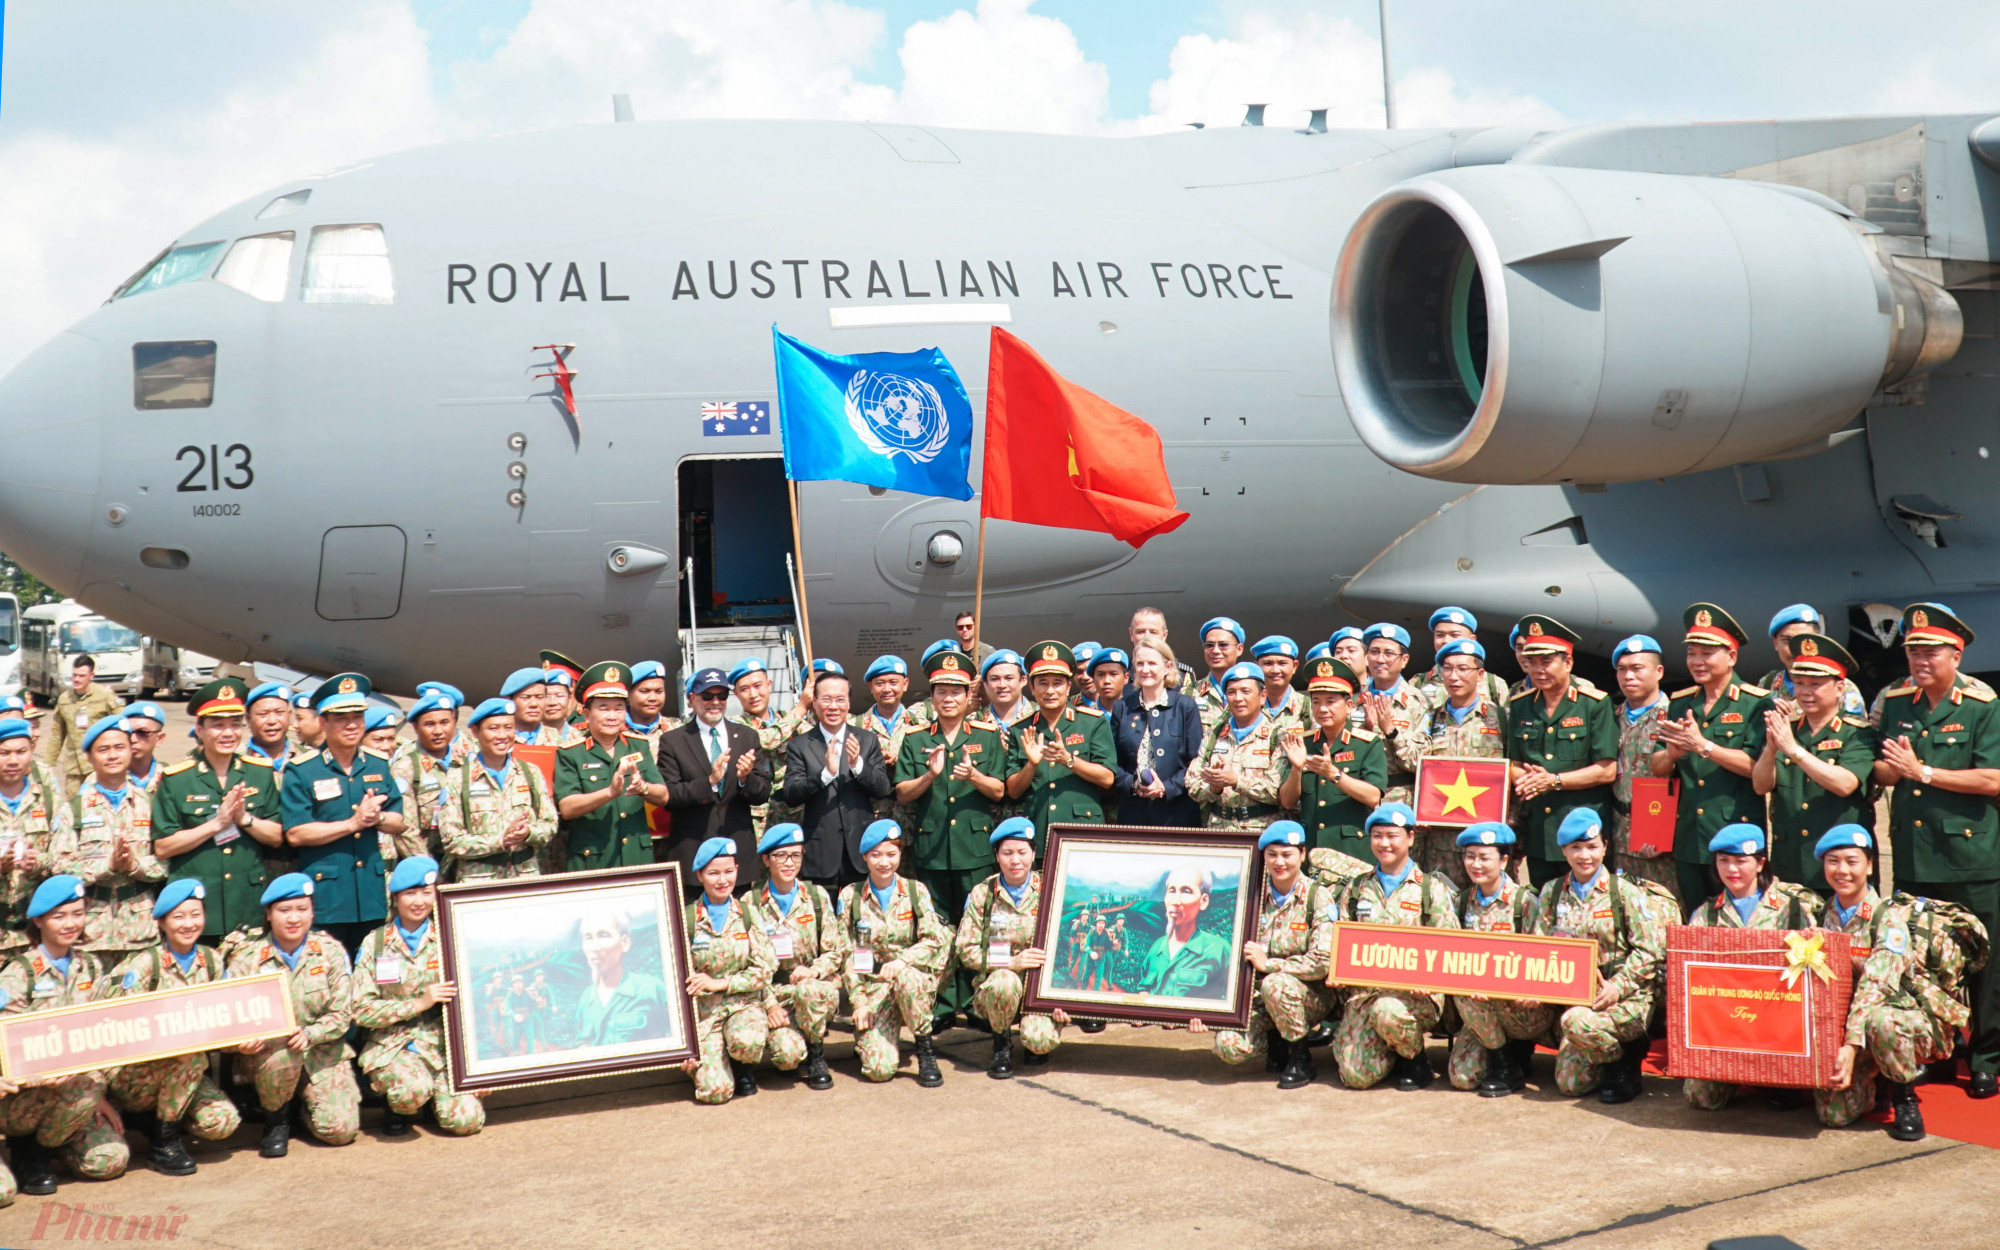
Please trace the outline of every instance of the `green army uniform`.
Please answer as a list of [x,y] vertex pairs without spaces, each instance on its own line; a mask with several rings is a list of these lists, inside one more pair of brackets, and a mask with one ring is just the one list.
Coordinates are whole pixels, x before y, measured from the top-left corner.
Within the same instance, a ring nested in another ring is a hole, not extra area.
[[[1533,686],[1512,697],[1508,707],[1507,758],[1516,765],[1538,765],[1551,773],[1568,772],[1617,757],[1620,739],[1609,698],[1572,677],[1553,709]],[[1532,884],[1538,887],[1568,871],[1555,839],[1563,819],[1574,808],[1589,807],[1603,813],[1612,805],[1613,787],[1608,784],[1581,789],[1556,789],[1516,803],[1517,822]],[[1579,639],[1575,632],[1549,616],[1533,615],[1523,618],[1520,626],[1525,647],[1570,652]]]
[[[1867,719],[1871,726],[1879,727],[1883,705],[1889,695],[1900,689],[1906,688],[1908,684],[1906,679],[1901,682],[1892,682],[1877,691],[1869,707]],[[2000,696],[2000,692],[1979,678],[1960,671],[1954,677],[1953,684],[1955,688],[1964,689],[1991,696]]]
[[[578,1047],[602,1047],[665,1037],[671,1021],[665,983],[658,977],[626,969],[608,996],[594,982],[580,991],[572,1015],[573,1036]],[[526,1028],[516,1026],[514,1039],[517,1045],[527,1045]],[[532,999],[522,1007],[532,1017]]]
[[[753,922],[770,941],[776,964],[767,1003],[787,1012],[788,1023],[770,1029],[764,1059],[777,1069],[791,1072],[807,1059],[810,1046],[823,1046],[828,1026],[838,1009],[841,992],[840,976],[847,952],[842,928],[832,900],[823,887],[800,879],[796,884],[789,911],[783,909],[771,891],[769,878],[739,897]],[[793,976],[803,968],[807,979],[795,981]]]
[[[218,1142],[232,1136],[241,1123],[240,1111],[209,1077],[209,1051],[197,1053],[116,1068],[109,1073],[107,1096],[121,1111],[156,1114],[163,1123],[183,1124],[197,1139]],[[97,985],[96,998],[113,998],[179,989],[217,982],[226,976],[225,962],[217,950],[197,944],[185,969],[163,944],[130,955]]]
[[[1452,1037],[1448,1060],[1448,1078],[1454,1089],[1475,1091],[1485,1079],[1490,1066],[1489,1053],[1517,1043],[1551,1040],[1555,1022],[1555,1007],[1511,999],[1452,996],[1462,1026]],[[1502,872],[1499,891],[1489,900],[1473,885],[1461,894],[1460,928],[1474,932],[1526,934],[1532,932],[1536,897],[1533,891]]]
[[[1841,685],[1841,699],[1840,714],[1866,719],[1868,704],[1863,700],[1858,687],[1851,678],[1843,678]],[[1785,669],[1774,669],[1761,677],[1756,684],[1770,692],[1773,698],[1790,700],[1794,698],[1794,688]]]
[[[107,1180],[123,1175],[129,1161],[129,1144],[97,1116],[108,1082],[108,1073],[97,1070],[53,1079],[50,1084],[34,1086],[0,1098],[0,1132],[8,1138],[33,1137],[40,1147],[55,1152],[85,1180]],[[38,1012],[91,1002],[102,975],[102,965],[93,953],[73,946],[66,973],[49,961],[39,945],[14,953],[0,969],[0,1016]],[[11,1172],[0,1170],[10,1200],[14,1186]]]
[[[878,901],[868,878],[842,889],[837,905],[849,954],[845,982],[852,1013],[873,1015],[868,1028],[857,1027],[856,1049],[864,1078],[874,1083],[892,1079],[900,1063],[899,1033],[905,1024],[920,1042],[931,1037],[937,982],[951,955],[952,934],[943,921],[926,886],[899,876],[893,883],[886,905]],[[879,970],[897,959],[905,964],[891,979],[883,979]],[[857,967],[857,955],[866,950],[868,970]]]
[[[1369,1089],[1388,1075],[1397,1057],[1412,1061],[1424,1056],[1425,1035],[1440,1022],[1442,1004],[1438,996],[1407,991],[1357,988],[1350,991],[1334,1040],[1342,1082],[1350,1089]],[[1340,909],[1339,918],[1359,922],[1445,929],[1458,929],[1457,901],[1446,878],[1426,873],[1413,861],[1406,864],[1407,875],[1386,894],[1379,871],[1372,871],[1352,883]]]
[[[1905,779],[1892,789],[1888,827],[1897,889],[1964,907],[1993,935],[2000,934],[2000,811],[1992,797],[1959,793]],[[1969,687],[1956,687],[1933,708],[1925,692],[1906,684],[1891,690],[1883,705],[1880,736],[1883,743],[1905,737],[1920,760],[1936,769],[2000,769],[2000,700]],[[1971,981],[1973,1020],[1968,1064],[1973,1075],[2000,1073],[2000,959],[1991,959]],[[1971,629],[1937,604],[1920,604],[1907,607],[1903,619],[1904,645],[1962,639],[1961,647],[1973,641]]]
[[1140,963],[1138,992],[1166,997],[1209,1000],[1220,1004],[1226,996],[1228,974],[1233,961],[1230,943],[1219,935],[1197,928],[1186,943],[1176,947],[1165,933],[1151,944]]
[[[226,774],[218,777],[200,750],[188,759],[166,768],[153,802],[152,833],[155,843],[212,820],[226,795],[239,783],[246,787],[245,811],[248,818],[278,822],[282,817],[280,785],[268,761],[256,754],[236,753]],[[240,829],[229,828],[165,862],[169,877],[199,879],[204,887],[205,937],[217,938],[241,926],[260,926],[265,918],[260,898],[268,882],[261,844]]]
[[[387,916],[387,865],[381,848],[385,839],[377,828],[367,828],[323,844],[298,848],[298,871],[314,880],[315,924],[351,927],[381,923]],[[329,748],[296,756],[287,768],[280,788],[283,826],[288,831],[307,824],[345,821],[353,816],[366,794],[384,794],[383,813],[403,813],[403,800],[389,772],[388,756],[361,746],[347,768],[342,768]]]
[[769,1035],[767,1001],[777,963],[773,945],[761,926],[739,900],[731,898],[724,906],[724,919],[719,926],[712,922],[705,894],[685,908],[692,971],[725,980],[723,991],[695,995],[695,1028],[699,1043],[699,1061],[694,1076],[694,1096],[699,1103],[716,1104],[728,1102],[736,1089],[730,1061],[748,1066],[763,1058]]
[[[436,833],[444,855],[445,880],[456,882],[509,879],[540,874],[537,856],[554,836],[559,822],[555,799],[546,792],[539,769],[511,755],[498,784],[476,753],[446,774]],[[503,844],[509,829],[519,815],[528,816],[527,841],[510,851]]]
[[0,874],[0,958],[28,947],[24,914],[35,887],[53,873],[53,826],[65,798],[46,768],[38,762],[32,763],[20,796],[14,800],[0,799],[0,846],[11,846],[12,854],[5,872]]
[[1792,758],[1778,754],[1774,787],[1770,796],[1770,865],[1780,880],[1806,885],[1823,896],[1832,893],[1813,850],[1820,836],[1837,824],[1854,823],[1873,828],[1875,807],[1869,796],[1872,766],[1879,749],[1879,736],[1862,717],[1837,714],[1818,731],[1811,729],[1802,713],[1790,721],[1795,740],[1818,759],[1851,773],[1859,782],[1853,793],[1841,797],[1815,783]]
[[478,1134],[485,1122],[484,1103],[471,1093],[453,1093],[447,1070],[442,1005],[422,1005],[424,990],[445,979],[437,923],[427,920],[413,947],[394,921],[368,933],[357,952],[352,983],[352,1019],[365,1035],[357,1066],[395,1114],[410,1118],[432,1105],[439,1130],[452,1136]]
[[1267,947],[1268,959],[1265,971],[1254,973],[1253,1010],[1245,1030],[1217,1030],[1212,1043],[1215,1055],[1233,1066],[1268,1054],[1272,1030],[1287,1044],[1299,1045],[1309,1031],[1327,1018],[1333,1008],[1335,992],[1325,983],[1330,967],[1334,923],[1340,918],[1338,895],[1302,873],[1288,894],[1276,899],[1267,886],[1261,893],[1256,940]]
[[[1708,843],[1723,826],[1739,822],[1767,828],[1766,805],[1747,775],[1739,775],[1694,752],[1680,757],[1674,766],[1679,785],[1674,855],[1681,899],[1688,904],[1709,894]],[[1716,747],[1744,751],[1753,762],[1762,752],[1766,735],[1764,713],[1772,707],[1768,690],[1732,678],[1712,704],[1705,707],[1707,694],[1699,684],[1673,692],[1664,719],[1678,721],[1691,714],[1704,737]],[[1739,646],[1749,637],[1727,612],[1714,604],[1696,603],[1684,611],[1687,642],[1717,646]]]
[[[1051,823],[1108,823],[1107,803],[1111,793],[1081,779],[1068,767],[1044,761],[1034,772],[1028,790],[1018,802],[1018,813],[1033,820],[1037,829],[1034,844],[1038,859],[1045,847],[1047,829]],[[1018,723],[1006,734],[1009,747],[1005,776],[1009,778],[1028,764],[1025,735],[1031,730],[1046,739],[1060,731],[1063,744],[1075,758],[1117,771],[1117,752],[1110,720],[1095,709],[1068,707],[1059,712],[1053,725],[1040,714]]]
[[[1261,714],[1247,731],[1239,731],[1230,715],[1206,733],[1200,748],[1189,765],[1184,780],[1187,796],[1201,806],[1205,827],[1245,831],[1260,831],[1280,816],[1279,792],[1290,769],[1289,760],[1278,746],[1279,734],[1291,726]],[[1233,762],[1239,780],[1233,785],[1218,789],[1206,780],[1203,769],[1222,760]]]
[[[1433,706],[1425,719],[1397,740],[1399,764],[1414,774],[1423,758],[1432,757],[1505,759],[1508,751],[1506,707],[1487,698],[1482,690],[1462,722],[1456,718],[1446,699]],[[1456,842],[1458,827],[1421,826],[1412,856],[1429,872],[1447,877],[1456,889],[1463,890],[1469,883]]]
[[[1300,791],[1298,818],[1306,832],[1308,847],[1334,849],[1365,862],[1371,854],[1362,824],[1373,809],[1350,797],[1333,781],[1306,769],[1299,769]],[[1367,729],[1343,728],[1331,737],[1317,726],[1302,737],[1308,755],[1324,755],[1337,770],[1382,790],[1387,784],[1387,758],[1382,738]]]
[[1002,876],[996,871],[972,887],[955,935],[956,962],[978,980],[971,1006],[999,1038],[1017,1027],[1024,1048],[1033,1055],[1047,1055],[1058,1047],[1061,1032],[1051,1015],[1021,1012],[1025,994],[1024,974],[1010,965],[1021,952],[1032,949],[1042,896],[1042,875],[1032,871],[1018,901],[1005,886]]
[[[359,1134],[360,1093],[351,1063],[353,1052],[345,1040],[352,1022],[351,969],[344,946],[322,930],[310,930],[298,950],[295,964],[289,964],[269,937],[241,944],[229,960],[229,977],[242,978],[270,972],[283,972],[299,1025],[308,1043],[303,1053],[291,1050],[282,1037],[266,1041],[256,1053],[236,1057],[240,1072],[253,1086],[266,1113],[282,1112],[297,1098],[303,1100],[307,1126],[316,1138],[330,1145],[349,1145]],[[386,774],[386,757],[379,757]]]
[[[151,913],[159,884],[167,879],[167,869],[152,853],[151,800],[141,787],[130,783],[115,808],[93,781],[59,807],[50,846],[53,872],[76,875],[87,888],[85,926],[77,947],[95,953],[104,963],[116,963],[132,952],[158,943],[159,932]],[[121,841],[133,849],[134,867],[128,872],[111,868],[112,853]]]
[[[571,872],[653,864],[651,828],[643,794],[619,795],[593,811],[575,819],[560,821],[560,831],[567,844],[566,870]],[[609,752],[592,739],[558,750],[555,767],[555,800],[605,789],[623,756],[637,754],[637,773],[646,784],[663,785],[655,758],[645,750],[644,741],[622,734]]]
[[[1763,892],[1748,919],[1741,916],[1726,893],[1710,897],[1694,910],[1687,923],[1691,927],[1734,928],[1772,931],[1795,930],[1813,926],[1820,910],[1820,898],[1804,886],[1777,879]],[[1738,1088],[1737,1083],[1702,1079],[1687,1079],[1684,1084],[1684,1094],[1689,1105],[1704,1111],[1719,1111],[1725,1108]]]
[[65,793],[72,794],[93,774],[82,753],[81,742],[84,732],[97,721],[122,711],[123,701],[107,687],[92,682],[81,697],[69,686],[61,691],[49,713],[46,727],[36,753],[38,760],[52,768],[65,786]]
[[1602,868],[1580,895],[1568,873],[1541,886],[1534,910],[1534,933],[1596,940],[1600,987],[1611,991],[1612,1001],[1603,1011],[1589,1005],[1562,1008],[1557,1022],[1561,1035],[1555,1071],[1558,1091],[1573,1098],[1587,1093],[1603,1081],[1605,1066],[1624,1061],[1636,1064],[1627,1048],[1642,1048],[1665,985],[1665,928],[1680,921],[1679,904],[1664,889]]

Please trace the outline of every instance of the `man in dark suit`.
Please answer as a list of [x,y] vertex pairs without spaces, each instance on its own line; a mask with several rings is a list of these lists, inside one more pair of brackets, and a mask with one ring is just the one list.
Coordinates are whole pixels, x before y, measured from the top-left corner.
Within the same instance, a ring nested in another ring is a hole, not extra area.
[[869,729],[849,721],[850,690],[848,680],[834,663],[828,660],[813,680],[815,722],[792,738],[786,748],[782,801],[804,808],[800,822],[807,836],[802,876],[832,891],[867,876],[859,850],[860,837],[875,817],[873,802],[892,793],[891,777],[878,737]]
[[687,723],[661,735],[657,760],[673,817],[671,832],[664,842],[664,854],[681,863],[684,885],[693,885],[692,861],[696,850],[709,837],[726,837],[736,842],[738,864],[755,864],[756,833],[751,808],[766,802],[771,794],[771,761],[760,752],[757,732],[724,717],[731,689],[721,669],[700,669],[689,686],[695,714]]

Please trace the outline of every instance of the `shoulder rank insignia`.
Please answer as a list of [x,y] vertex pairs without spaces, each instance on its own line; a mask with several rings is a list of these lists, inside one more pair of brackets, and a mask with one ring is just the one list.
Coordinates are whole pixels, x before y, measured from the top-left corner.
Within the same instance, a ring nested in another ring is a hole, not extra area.
[[1670,695],[1670,699],[1678,699],[1693,696],[1701,693],[1701,686],[1695,685],[1674,692]]
[[163,771],[163,775],[168,776],[177,775],[195,768],[199,761],[197,757],[191,757],[166,767]]
[[1754,698],[1761,698],[1766,697],[1771,693],[1767,689],[1747,683],[1743,683],[1738,686],[1742,693]]

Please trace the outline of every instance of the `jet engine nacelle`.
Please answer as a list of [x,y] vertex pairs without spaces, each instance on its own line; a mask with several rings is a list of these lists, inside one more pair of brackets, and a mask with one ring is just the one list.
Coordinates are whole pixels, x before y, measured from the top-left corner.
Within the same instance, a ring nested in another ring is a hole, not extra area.
[[1660,477],[1798,453],[1848,424],[1874,392],[1953,354],[1962,330],[1958,307],[1943,290],[1884,261],[1861,224],[1811,192],[1727,179],[1527,165],[1456,168],[1402,182],[1379,195],[1359,217],[1340,256],[1333,293],[1332,344],[1343,397],[1359,435],[1379,457],[1412,473],[1458,482],[1508,484],[1597,483]]

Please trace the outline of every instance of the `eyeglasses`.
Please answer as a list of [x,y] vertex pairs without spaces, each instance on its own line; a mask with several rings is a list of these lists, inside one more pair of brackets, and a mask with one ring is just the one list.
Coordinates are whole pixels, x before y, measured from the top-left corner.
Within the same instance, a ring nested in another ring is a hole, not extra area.
[[1441,672],[1446,674],[1463,675],[1471,675],[1478,671],[1477,666],[1466,664],[1446,664],[1441,667]]
[[729,692],[721,690],[710,690],[699,693],[694,696],[700,702],[713,702],[726,701],[729,697]]
[[1226,650],[1231,646],[1235,644],[1227,640],[1218,640],[1216,641],[1203,641],[1202,646],[1203,651],[1212,650]]
[[150,731],[134,729],[127,732],[131,738],[137,740],[150,740],[160,736],[159,731]]

